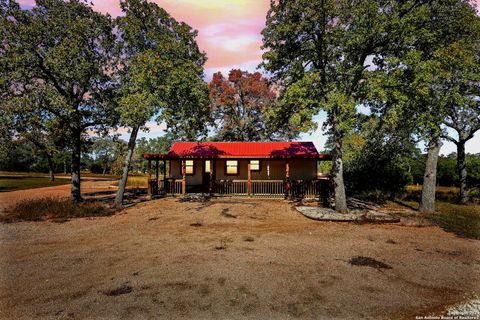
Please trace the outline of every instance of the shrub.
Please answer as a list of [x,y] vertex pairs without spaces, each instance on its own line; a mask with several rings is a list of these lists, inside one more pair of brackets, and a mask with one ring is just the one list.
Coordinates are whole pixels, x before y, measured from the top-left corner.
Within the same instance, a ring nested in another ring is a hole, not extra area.
[[99,174],[103,173],[103,169],[104,169],[100,164],[96,163],[93,163],[91,164],[89,169],[91,173],[94,173]]
[[117,209],[104,203],[97,201],[87,201],[75,204],[71,203],[71,201],[67,199],[54,198],[50,197],[30,200],[23,201],[10,208],[7,209],[7,214],[0,217],[0,222],[9,223],[20,221],[38,221],[51,220],[59,222],[66,221],[71,218],[82,217],[108,216],[116,213]]

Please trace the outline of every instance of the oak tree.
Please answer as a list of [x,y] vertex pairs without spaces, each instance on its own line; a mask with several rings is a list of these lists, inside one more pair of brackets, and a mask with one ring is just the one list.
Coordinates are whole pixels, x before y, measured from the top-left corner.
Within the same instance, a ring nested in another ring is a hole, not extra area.
[[[99,129],[115,122],[113,106],[111,102],[112,83],[110,74],[114,41],[110,17],[96,12],[85,2],[80,0],[38,0],[32,9],[24,10],[14,1],[1,0],[0,5],[1,14],[0,29],[0,85],[2,89],[1,103],[4,104],[13,99],[28,98],[40,92],[48,92],[48,103],[34,105],[36,114],[41,114],[43,124],[51,121],[64,130],[71,152],[72,183],[71,192],[71,200],[75,202],[81,200],[80,185],[80,159],[84,135],[90,130]],[[31,112],[27,109],[18,112]]]
[[123,13],[116,21],[118,32],[118,45],[120,57],[118,79],[120,86],[117,98],[122,126],[130,128],[130,136],[123,171],[115,201],[118,205],[122,204],[125,187],[138,133],[153,116],[158,123],[165,123],[168,130],[177,136],[192,139],[199,134],[205,134],[209,117],[208,108],[208,86],[203,80],[203,68],[206,58],[205,54],[199,50],[196,40],[197,32],[183,22],[178,22],[163,9],[156,4],[141,0],[125,0],[120,3]]
[[371,61],[389,50],[395,44],[414,13],[428,1],[390,1],[368,0],[363,1],[343,0],[282,0],[272,1],[267,17],[266,27],[263,31],[263,47],[266,51],[263,55],[263,67],[272,74],[282,91],[280,102],[285,122],[299,126],[305,131],[312,130],[316,125],[312,118],[322,110],[327,112],[326,125],[332,138],[332,147],[333,163],[332,170],[335,193],[335,210],[343,212],[347,210],[345,190],[343,175],[342,146],[344,137],[351,129],[355,121],[358,106],[365,98],[368,82]]

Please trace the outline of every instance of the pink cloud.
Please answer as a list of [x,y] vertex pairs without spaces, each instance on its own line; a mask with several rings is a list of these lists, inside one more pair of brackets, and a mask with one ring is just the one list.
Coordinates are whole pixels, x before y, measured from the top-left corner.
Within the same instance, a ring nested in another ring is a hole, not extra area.
[[[207,53],[208,60],[205,67],[222,69],[244,64],[249,64],[253,61],[261,61],[261,37],[260,33],[264,26],[266,14],[269,7],[269,0],[178,0],[155,0],[158,4],[166,10],[176,19],[187,23],[193,28],[199,31],[197,40],[200,48]],[[108,13],[114,17],[121,14],[118,0],[93,0],[93,9],[103,13]],[[25,7],[30,7],[34,5],[35,0],[19,0],[20,4]]]
[[[248,66],[251,72],[261,60],[261,31],[265,24],[265,19],[271,0],[154,0],[176,19],[187,23],[199,32],[197,40],[201,49],[207,53],[208,59],[206,63],[207,73],[211,73],[215,69],[221,70],[241,66]],[[108,13],[114,17],[121,14],[118,0],[93,0],[94,9],[103,13]],[[34,6],[34,0],[19,0],[20,4],[26,7]],[[474,0],[473,3],[480,7],[480,0]]]

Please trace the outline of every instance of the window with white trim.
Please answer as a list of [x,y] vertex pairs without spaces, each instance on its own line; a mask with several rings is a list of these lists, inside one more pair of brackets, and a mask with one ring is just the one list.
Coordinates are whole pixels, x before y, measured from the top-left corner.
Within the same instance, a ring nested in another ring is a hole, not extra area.
[[194,161],[192,160],[185,160],[185,174],[188,175],[193,175],[194,173]]
[[229,175],[238,175],[238,161],[236,160],[227,160],[226,163],[226,174]]
[[250,160],[250,170],[253,171],[260,171],[260,160]]

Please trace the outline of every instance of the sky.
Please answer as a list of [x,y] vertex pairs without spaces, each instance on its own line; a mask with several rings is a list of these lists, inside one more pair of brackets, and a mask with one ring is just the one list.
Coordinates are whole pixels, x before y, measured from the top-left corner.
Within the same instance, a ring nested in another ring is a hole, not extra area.
[[[241,68],[242,70],[255,71],[261,60],[262,51],[261,46],[262,42],[261,31],[265,24],[266,15],[269,8],[270,0],[154,0],[177,20],[185,22],[198,31],[197,41],[201,50],[206,52],[208,59],[205,66],[206,80],[211,79],[212,74],[218,71],[225,73],[234,68]],[[120,14],[119,0],[91,0],[94,9],[103,13],[108,13],[114,17]],[[321,129],[321,123],[326,119],[323,113],[316,117],[319,123],[318,130],[311,134],[303,134],[300,140],[314,142],[318,150],[322,150],[326,139]],[[150,131],[140,135],[147,137],[155,137],[163,135],[164,126],[152,122],[148,124]],[[480,131],[466,144],[466,151],[472,153],[480,153]],[[441,150],[441,154],[448,154],[455,151],[455,145],[450,142],[445,142]],[[34,0],[20,0],[19,3],[24,7],[30,7],[34,5]],[[128,140],[128,135],[124,129],[122,137]],[[480,0],[475,0],[477,7],[480,7]]]

